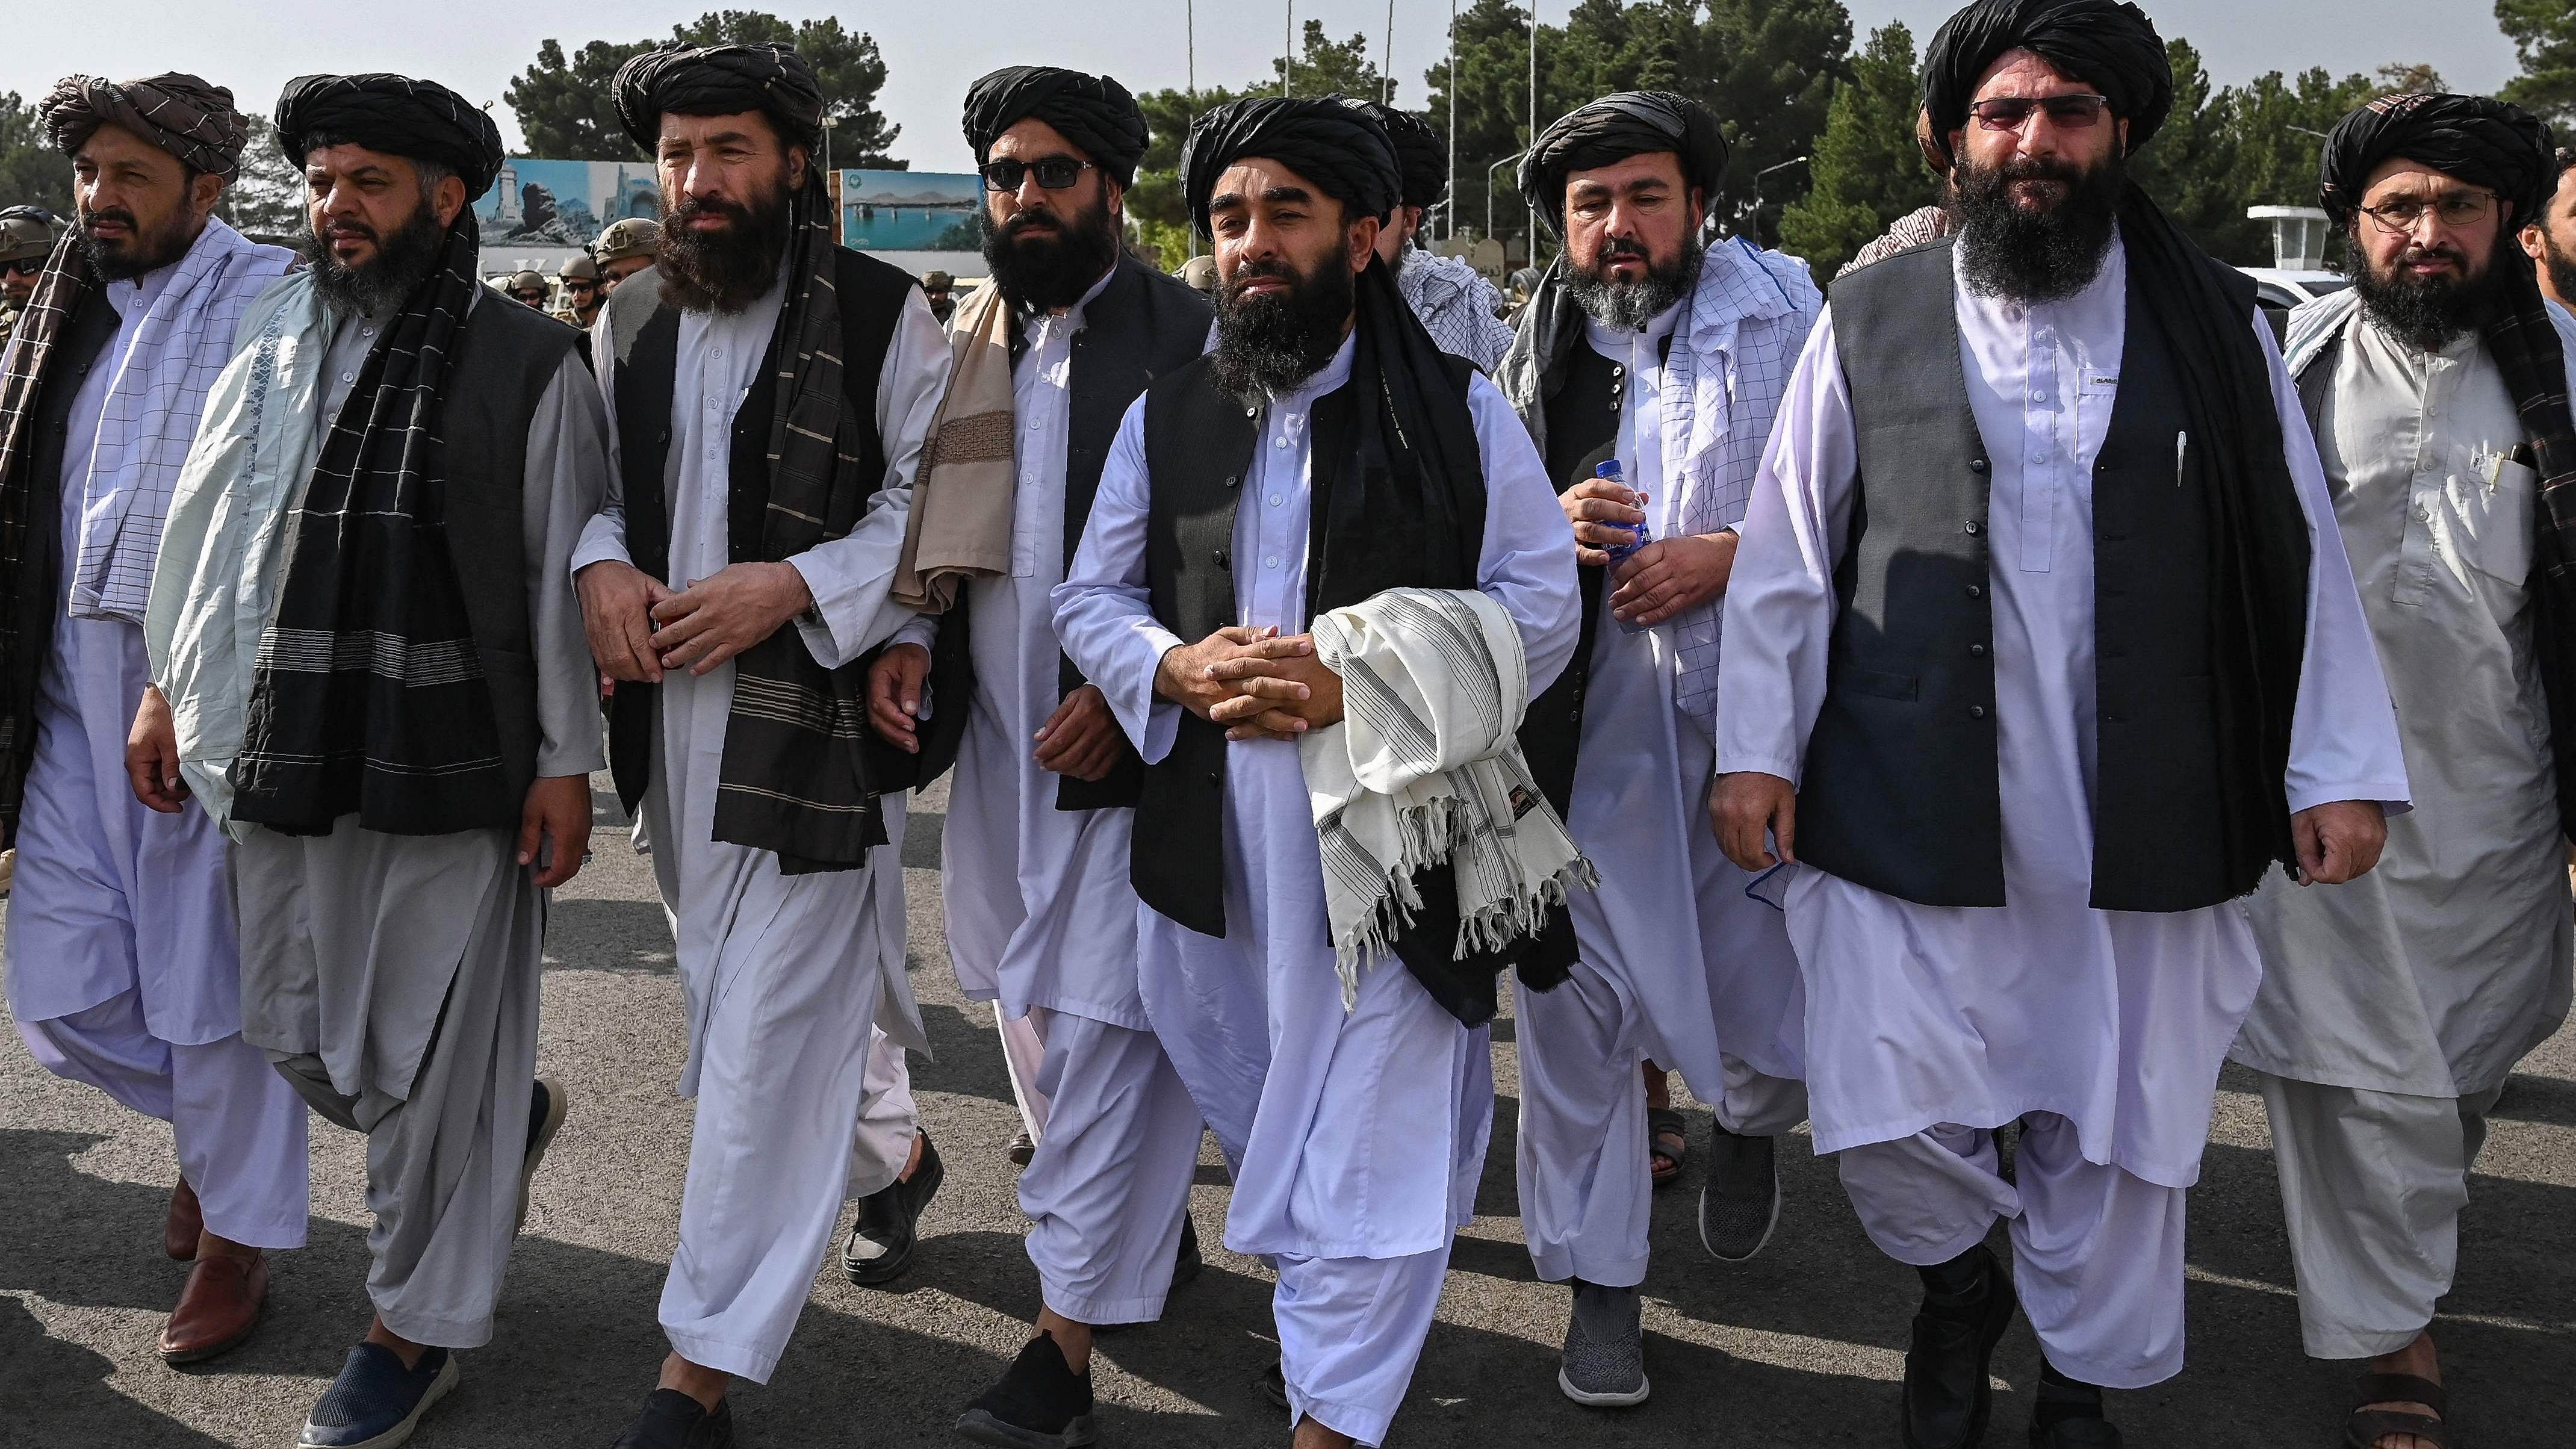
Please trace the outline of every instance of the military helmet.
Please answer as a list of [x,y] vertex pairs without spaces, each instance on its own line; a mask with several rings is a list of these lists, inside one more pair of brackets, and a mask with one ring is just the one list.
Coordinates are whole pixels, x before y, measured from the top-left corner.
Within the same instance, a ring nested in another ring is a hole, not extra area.
[[598,264],[588,254],[576,254],[564,262],[558,271],[557,280],[561,282],[586,281],[595,283],[601,278]]
[[508,289],[514,292],[530,289],[547,290],[547,279],[539,272],[532,270],[522,270],[512,275],[509,280]]
[[55,243],[55,234],[49,214],[33,207],[15,206],[0,212],[0,261],[16,261],[50,255]]
[[657,249],[660,238],[660,228],[653,220],[638,217],[622,219],[613,223],[600,233],[593,250],[596,261],[603,264],[632,257],[651,257]]

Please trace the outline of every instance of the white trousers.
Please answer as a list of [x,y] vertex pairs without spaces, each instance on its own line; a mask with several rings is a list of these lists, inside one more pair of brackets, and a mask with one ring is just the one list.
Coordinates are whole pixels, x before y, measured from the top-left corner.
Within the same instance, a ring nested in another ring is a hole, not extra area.
[[[1516,1166],[1524,1235],[1539,1278],[1553,1282],[1573,1278],[1614,1287],[1636,1286],[1645,1278],[1653,1191],[1641,1067],[1644,1057],[1634,1008],[1605,973],[1578,960],[1568,981],[1541,993],[1514,982],[1521,1090]],[[1730,1054],[1720,1054],[1727,1076],[1725,1096],[1713,1109],[1727,1131],[1770,1137],[1791,1130],[1806,1116],[1804,1083],[1765,1075]]]
[[906,1164],[918,1129],[918,1112],[909,1081],[907,1054],[879,1028],[872,1026],[860,1117],[855,1133],[845,1197],[864,1198],[893,1184]]
[[2468,1200],[2468,1174],[2486,1138],[2486,1119],[2501,1092],[2493,1090],[2453,1099],[2390,1093],[2319,1084],[2257,1072],[2273,1138],[2295,1268],[2305,1352],[2319,1359],[2356,1359],[2394,1353],[2412,1343],[2431,1322],[2438,1302],[2452,1285],[2457,1260],[2459,1215]]
[[1019,1179],[1019,1202],[1032,1223],[1026,1250],[1040,1274],[1046,1306],[1068,1319],[1085,1324],[1133,1324],[1159,1319],[1168,1291],[1204,1127],[1197,1109],[1155,1035],[1064,1013],[1051,1013],[1045,1026],[1046,1050],[1035,1085],[1050,1105],[1035,1155]]
[[2012,1184],[2001,1178],[1993,1132],[1943,1124],[1913,1136],[1848,1148],[1838,1154],[1842,1181],[1865,1229],[1882,1251],[1911,1266],[1932,1266],[1955,1258],[1983,1240],[1997,1218],[2010,1218],[2015,1291],[2051,1363],[2071,1378],[2109,1388],[2140,1388],[2171,1378],[2184,1366],[2184,1193],[2084,1159],[2074,1126],[2056,1114],[2035,1113],[2023,1118]]
[[1038,1085],[1048,1044],[1048,1024],[1055,1014],[1036,1006],[1020,1017],[1006,1017],[998,1000],[992,1007],[1015,1100],[1024,1128],[1033,1143],[1043,1140],[1050,1113],[1050,1094]]
[[49,1020],[19,1022],[19,1032],[38,1063],[54,1075],[93,1086],[131,1110],[171,1123],[180,1170],[199,1198],[207,1231],[233,1242],[266,1249],[291,1249],[305,1245],[309,1199],[309,1155],[306,1104],[263,1054],[237,1034],[201,1045],[174,1044],[153,1036],[145,1025],[138,992],[129,990],[89,1009]]

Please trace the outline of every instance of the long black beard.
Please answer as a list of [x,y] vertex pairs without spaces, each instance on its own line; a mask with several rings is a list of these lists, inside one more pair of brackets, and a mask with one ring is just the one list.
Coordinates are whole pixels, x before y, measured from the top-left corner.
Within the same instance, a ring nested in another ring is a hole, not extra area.
[[[1024,211],[986,233],[982,250],[995,283],[1010,302],[1026,310],[1046,312],[1069,307],[1080,301],[1116,261],[1120,240],[1119,223],[1103,203],[1096,203],[1064,216]],[[1033,226],[1032,217],[1044,217],[1057,223],[1053,228]]]
[[[185,205],[180,206],[155,230],[144,232],[128,209],[119,207],[81,213],[79,244],[92,270],[106,281],[133,280],[182,259],[193,244],[197,234]],[[103,218],[121,221],[130,228],[128,237],[119,244],[100,243],[89,234],[89,222]]]
[[[2095,279],[2105,258],[2127,182],[2124,159],[2115,156],[2087,170],[2057,158],[2017,158],[1989,170],[1958,162],[1951,206],[1958,221],[1961,274],[1972,292],[2033,305],[2072,296]],[[2042,179],[2068,183],[2068,194],[2051,208],[2031,213],[2014,202],[2008,189],[2013,182]]]
[[444,248],[446,231],[425,199],[394,233],[377,236],[377,253],[369,260],[351,267],[332,255],[324,238],[309,232],[298,238],[298,249],[313,272],[316,289],[325,304],[341,316],[382,316],[398,308],[437,266]]
[[2542,231],[2544,256],[2542,260],[2552,290],[2557,297],[2576,302],[2576,258],[2559,247],[2554,230],[2543,226]]
[[[2411,244],[2384,273],[2364,256],[2352,279],[2365,316],[2386,335],[2418,351],[2438,353],[2458,338],[2485,325],[2494,315],[2502,288],[2502,266],[2525,264],[2517,246],[2509,256],[2510,233],[2500,233],[2495,251],[2488,258],[2484,267],[2466,277],[2443,276],[2417,282],[2398,273],[2395,267],[2424,252]],[[2360,238],[2350,239],[2354,255],[2362,256]],[[2465,264],[2465,258],[2453,248],[2448,253]]]
[[[1657,264],[1645,248],[1624,238],[1608,240],[1590,268],[1568,268],[1567,284],[1570,295],[1586,314],[1604,326],[1621,331],[1641,331],[1654,319],[1686,296],[1697,281],[1704,259],[1704,247],[1695,233],[1670,260]],[[1609,274],[1608,263],[1622,257],[1644,257],[1650,265],[1646,275],[1633,281],[1621,281]]]
[[[778,188],[750,207],[723,200],[703,203],[694,196],[683,195],[676,206],[666,203],[655,261],[663,300],[690,312],[738,313],[763,296],[776,284],[790,231],[790,197],[782,177]],[[686,222],[709,212],[729,217],[733,225],[715,233],[699,233]]]
[[[1355,277],[1336,250],[1311,274],[1300,273],[1284,260],[1247,263],[1218,288],[1215,300],[1217,343],[1213,364],[1219,386],[1230,395],[1248,402],[1283,395],[1296,389],[1328,364],[1338,349],[1355,303]],[[1263,276],[1289,279],[1287,293],[1244,297],[1240,289],[1246,281]]]

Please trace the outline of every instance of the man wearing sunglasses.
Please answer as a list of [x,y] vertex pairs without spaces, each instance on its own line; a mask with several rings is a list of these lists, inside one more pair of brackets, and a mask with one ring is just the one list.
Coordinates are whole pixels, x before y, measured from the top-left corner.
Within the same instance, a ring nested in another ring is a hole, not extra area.
[[[2109,0],[1979,0],[1945,23],[1925,51],[1924,108],[1953,178],[1958,234],[1844,276],[1791,379],[1727,592],[1714,817],[1730,857],[1773,878],[1807,991],[1806,1064],[1812,1127],[1875,1244],[1923,1279],[1900,1395],[1908,1449],[1955,1449],[1984,1435],[1992,1353],[2019,1308],[2043,1350],[2029,1439],[2036,1449],[2118,1444],[2102,1391],[2159,1384],[2184,1365],[2184,1206],[2208,1137],[2219,1070],[2264,970],[2238,899],[2285,865],[2328,885],[2368,871],[2408,786],[2395,723],[2305,421],[2246,278],[2199,251],[2126,175],[2174,100],[2165,44],[2138,8]],[[2012,1274],[1983,1245],[1998,1218],[2011,1220]],[[2002,1175],[1996,1133],[2018,1120],[2014,1175]]]
[[553,315],[574,326],[587,330],[595,319],[604,300],[600,287],[600,270],[597,263],[586,253],[579,253],[568,259],[560,268],[556,278],[561,298],[560,305]]
[[2556,578],[2575,519],[2550,486],[2576,470],[2566,359],[2576,326],[2545,302],[2515,228],[2541,214],[2559,176],[2543,125],[2514,106],[2481,97],[2405,93],[2376,99],[2339,123],[2323,147],[2321,201],[2345,228],[2355,286],[2292,312],[2285,357],[2305,404],[2413,771],[2415,809],[2390,821],[2384,868],[2338,891],[2305,891],[2274,879],[2252,903],[2267,970],[2233,1057],[2257,1072],[2280,1169],[2306,1352],[2321,1359],[2368,1359],[2347,1442],[2396,1449],[2445,1444],[2440,1367],[2428,1326],[2456,1267],[2459,1219],[2490,1114],[2514,1065],[2565,1020],[2571,991],[2571,903],[2564,848],[2576,778],[2576,591]]
[[14,207],[0,213],[0,347],[5,347],[19,316],[31,301],[43,266],[54,245],[54,232],[49,214],[32,207]]
[[[1199,1248],[1186,1212],[1201,1120],[1147,1020],[1137,979],[1137,899],[1127,872],[1142,762],[1101,694],[1061,656],[1050,601],[1080,540],[1119,421],[1150,380],[1200,356],[1213,314],[1198,294],[1120,248],[1124,194],[1148,140],[1142,112],[1116,79],[1025,65],[981,77],[965,97],[963,128],[984,176],[990,282],[956,311],[955,364],[897,596],[935,611],[901,634],[871,680],[871,717],[886,739],[916,749],[929,649],[971,624],[972,698],[928,701],[966,716],[942,855],[951,961],[969,998],[995,1001],[1016,1096],[1034,1148],[1018,1187],[1042,1294],[1036,1334],[1000,1381],[966,1410],[959,1432],[982,1443],[1085,1444],[1092,1408],[1089,1362],[1094,1327],[1155,1321],[1171,1288],[1199,1271]],[[1010,440],[997,459],[962,444],[978,436]]]

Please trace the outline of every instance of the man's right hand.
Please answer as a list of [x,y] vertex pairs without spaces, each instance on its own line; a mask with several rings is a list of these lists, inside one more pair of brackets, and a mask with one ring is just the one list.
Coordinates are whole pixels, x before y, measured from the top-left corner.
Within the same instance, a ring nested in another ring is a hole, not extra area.
[[1605,566],[1611,561],[1606,549],[1634,543],[1634,527],[1645,522],[1644,495],[1612,480],[1597,477],[1584,480],[1559,495],[1559,501],[1574,531],[1578,564],[1589,566]]
[[183,809],[189,793],[179,770],[173,714],[163,694],[154,686],[146,686],[130,733],[125,760],[130,784],[139,802],[160,813],[177,813]]
[[1179,704],[1205,720],[1217,706],[1246,692],[1237,682],[1215,677],[1214,665],[1235,658],[1276,659],[1296,657],[1312,653],[1312,642],[1308,636],[1279,637],[1277,629],[1230,626],[1218,630],[1196,644],[1177,646],[1163,653],[1154,683],[1158,694]]
[[909,753],[919,754],[918,714],[924,686],[931,662],[929,650],[916,643],[898,643],[886,647],[870,667],[867,688],[869,721],[886,742]]
[[658,604],[675,596],[673,590],[622,560],[603,560],[586,566],[575,577],[589,645],[600,671],[611,680],[659,683],[662,673],[659,654],[650,643],[655,628],[650,611]]
[[[1767,773],[1744,771],[1719,776],[1712,790],[1709,807],[1712,823],[1724,854],[1741,869],[1757,873],[1786,861],[1794,862],[1796,791],[1788,780]],[[1765,846],[1765,831],[1778,843],[1777,857]]]

